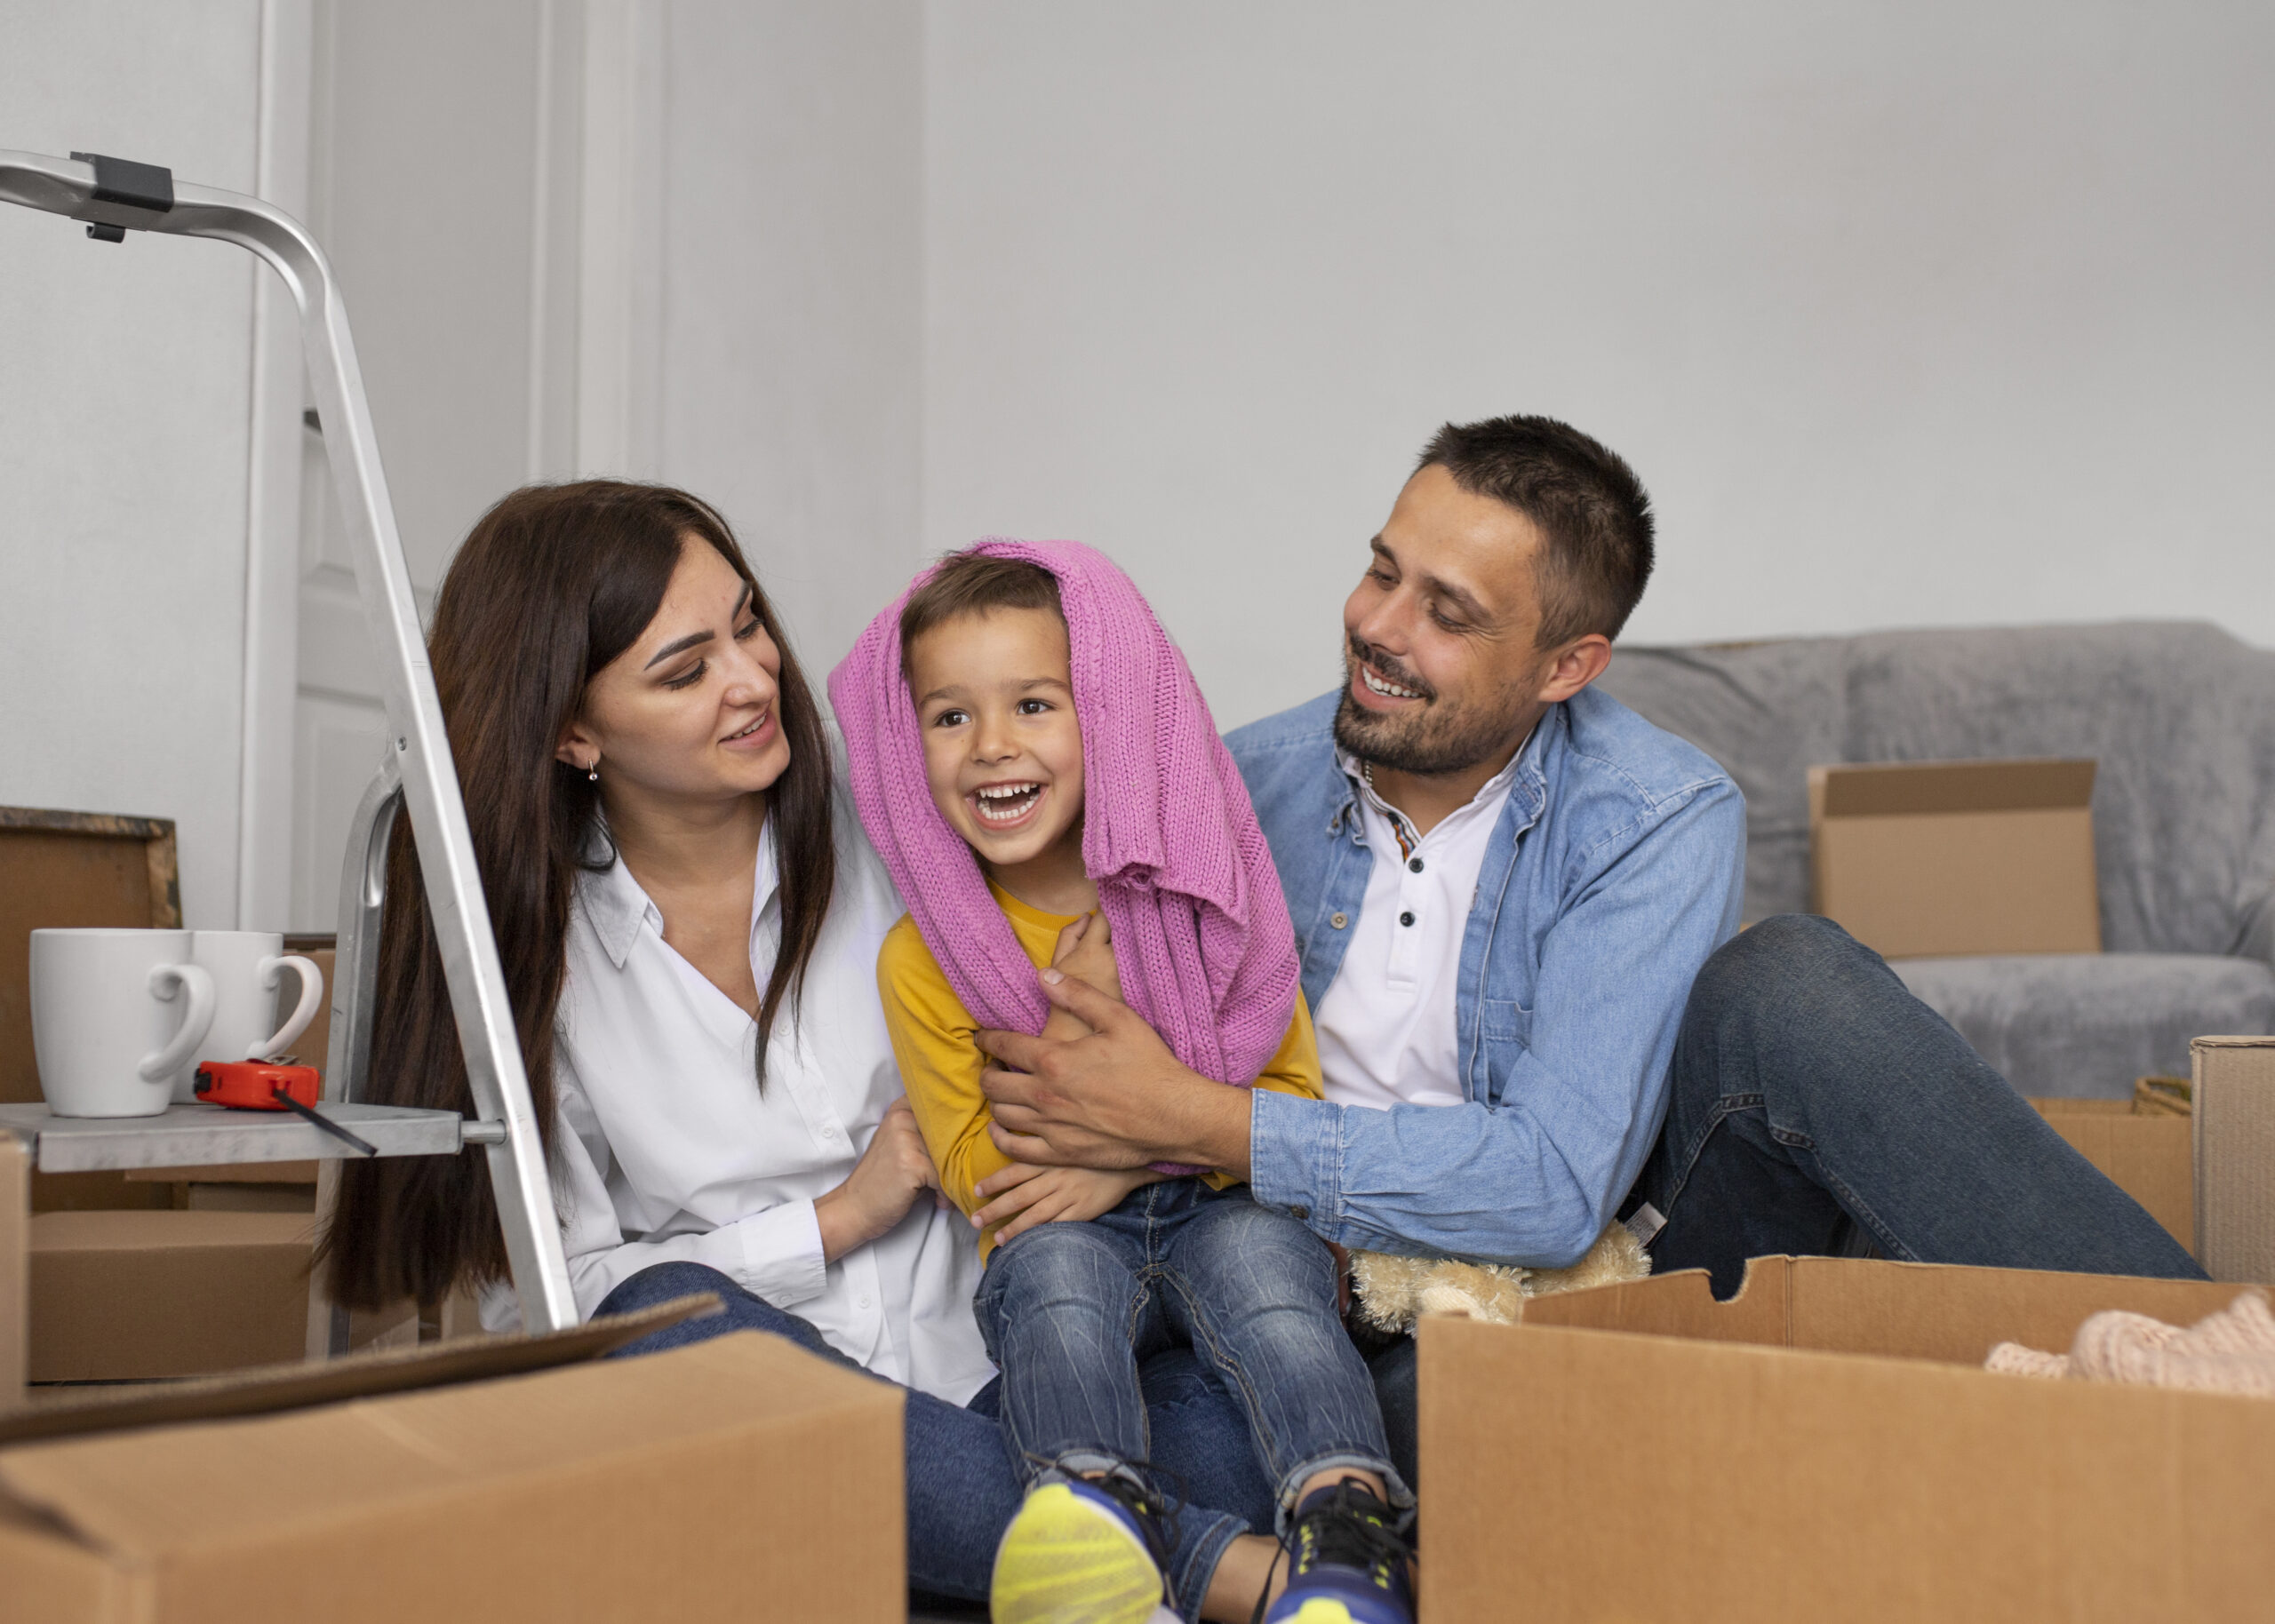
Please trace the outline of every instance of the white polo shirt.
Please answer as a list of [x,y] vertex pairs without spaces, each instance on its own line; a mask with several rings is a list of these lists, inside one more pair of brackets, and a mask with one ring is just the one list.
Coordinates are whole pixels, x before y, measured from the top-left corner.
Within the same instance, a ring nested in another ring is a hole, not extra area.
[[1462,941],[1486,851],[1525,751],[1521,745],[1506,768],[1481,787],[1473,799],[1419,837],[1406,818],[1375,792],[1356,759],[1338,750],[1337,761],[1356,786],[1361,830],[1374,861],[1360,912],[1337,973],[1314,1015],[1328,1101],[1384,1109],[1402,1103],[1455,1106],[1465,1103],[1458,1075],[1457,991]]

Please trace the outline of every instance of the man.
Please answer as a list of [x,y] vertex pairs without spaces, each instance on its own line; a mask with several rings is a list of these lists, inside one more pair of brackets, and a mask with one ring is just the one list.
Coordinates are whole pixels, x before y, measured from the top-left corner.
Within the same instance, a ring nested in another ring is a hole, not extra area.
[[[1727,1297],[1754,1254],[1871,1252],[1924,1262],[2204,1278],[2184,1249],[2072,1150],[1872,952],[1821,918],[1784,915],[1737,933],[1744,832],[1742,795],[1712,760],[1593,689],[1654,560],[1648,497],[1624,461],[1593,440],[1552,418],[1506,418],[1441,430],[1399,497],[1344,611],[1345,687],[1230,736],[1287,891],[1325,1066],[1326,1101],[1226,1090],[1181,1068],[1141,1020],[1082,983],[1060,979],[1047,992],[1098,1030],[1075,1044],[992,1032],[981,1043],[1008,1067],[986,1074],[1001,1142],[1022,1159],[1112,1167],[1166,1160],[1225,1168],[1336,1245],[1549,1267],[1570,1265],[1624,1211],[1662,1270],[1704,1266]],[[1372,1355],[1401,1470],[1412,1468],[1413,1341],[1405,1337]]]

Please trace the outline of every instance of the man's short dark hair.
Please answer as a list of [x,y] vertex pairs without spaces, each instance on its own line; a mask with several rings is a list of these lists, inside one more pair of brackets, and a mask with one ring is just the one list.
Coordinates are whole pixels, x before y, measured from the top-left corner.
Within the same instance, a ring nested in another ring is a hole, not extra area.
[[1541,530],[1545,543],[1537,569],[1542,613],[1537,642],[1544,649],[1592,632],[1615,639],[1642,594],[1654,564],[1654,522],[1648,493],[1627,463],[1602,444],[1561,421],[1541,416],[1511,416],[1442,427],[1422,452],[1416,470],[1441,466],[1465,490],[1496,499],[1522,513]]

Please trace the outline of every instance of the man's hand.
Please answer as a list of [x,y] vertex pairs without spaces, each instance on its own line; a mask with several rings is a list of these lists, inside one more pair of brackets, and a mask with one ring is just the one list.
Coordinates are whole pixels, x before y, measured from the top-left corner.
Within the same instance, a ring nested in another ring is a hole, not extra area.
[[1067,1010],[1092,1028],[1092,1036],[1069,1040],[986,1029],[977,1034],[978,1046],[1001,1063],[986,1069],[980,1083],[994,1109],[990,1134],[1004,1153],[1027,1164],[1123,1170],[1164,1161],[1215,1167],[1244,1180],[1249,1174],[1249,1091],[1225,1087],[1185,1068],[1153,1031],[1127,1006],[1083,982],[1048,968],[1040,974],[1044,993],[1056,1008]]
[[1088,1220],[1113,1210],[1130,1192],[1164,1176],[1144,1169],[1112,1173],[1077,1167],[1041,1167],[1014,1162],[976,1183],[975,1193],[986,1203],[971,1214],[971,1224],[979,1229],[1000,1225],[995,1238],[1000,1244],[1042,1222]]

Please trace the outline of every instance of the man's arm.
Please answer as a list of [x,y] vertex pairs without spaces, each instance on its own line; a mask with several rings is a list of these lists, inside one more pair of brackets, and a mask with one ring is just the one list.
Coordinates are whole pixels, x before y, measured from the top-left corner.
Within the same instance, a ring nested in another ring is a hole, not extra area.
[[1594,872],[1543,939],[1531,1010],[1492,998],[1462,1019],[1481,1021],[1486,1043],[1504,1055],[1499,1103],[1372,1110],[1257,1098],[1252,1126],[1252,1190],[1266,1206],[1306,1209],[1311,1228],[1345,1246],[1444,1254],[1546,1268],[1577,1262],[1612,1218],[1651,1150],[1664,1115],[1666,1082],[1690,984],[1707,957],[1736,928],[1743,874],[1744,801],[1731,785],[1712,784]]
[[[1345,1246],[1567,1267],[1592,1243],[1641,1168],[1664,1115],[1665,1082],[1689,983],[1704,959],[1735,927],[1743,866],[1743,800],[1726,784],[1709,790],[1639,840],[1592,880],[1546,937],[1528,1031],[1497,1106],[1401,1107],[1386,1111],[1224,1088],[1184,1069],[1139,1018],[1076,983],[1045,987],[1098,1030],[1096,1038],[1057,1047],[1018,1034],[981,1033],[982,1047],[1029,1076],[991,1067],[982,1083],[996,1107],[997,1142],[1026,1160],[1120,1166],[1164,1159],[1210,1166],[1248,1179],[1259,1202],[1304,1214],[1321,1237]],[[1524,1012],[1489,1001],[1488,1022],[1513,1021]]]

